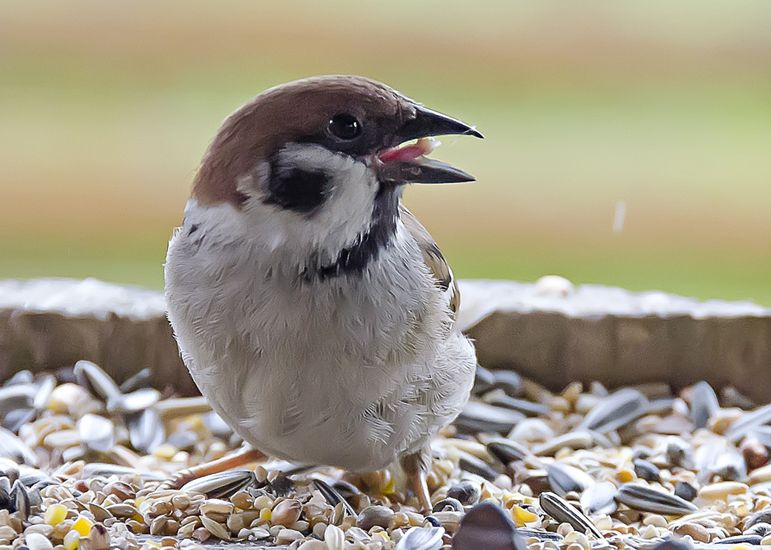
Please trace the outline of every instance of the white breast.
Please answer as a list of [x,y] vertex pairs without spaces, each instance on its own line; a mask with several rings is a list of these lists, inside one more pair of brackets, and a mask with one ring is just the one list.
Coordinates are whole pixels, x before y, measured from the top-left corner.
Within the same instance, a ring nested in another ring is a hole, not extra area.
[[294,461],[335,465],[353,470],[382,468],[403,452],[418,450],[436,430],[450,422],[459,412],[469,393],[476,361],[472,345],[447,322],[449,314],[442,294],[435,286],[412,237],[400,224],[393,242],[358,276],[304,282],[254,235],[245,214],[229,205],[202,207],[191,201],[187,207],[185,226],[179,229],[170,242],[165,272],[169,316],[185,362],[200,389],[220,415],[246,440],[268,454]]

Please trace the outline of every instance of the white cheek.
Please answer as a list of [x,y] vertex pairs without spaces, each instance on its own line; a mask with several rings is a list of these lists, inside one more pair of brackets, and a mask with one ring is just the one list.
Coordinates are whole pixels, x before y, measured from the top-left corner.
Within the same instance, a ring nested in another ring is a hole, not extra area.
[[328,197],[319,210],[308,220],[310,225],[316,229],[317,243],[327,242],[331,239],[336,242],[333,246],[341,245],[340,249],[350,245],[368,229],[371,221],[375,197],[379,186],[372,170],[361,162],[350,161],[335,171],[336,176],[333,181]]
[[[245,181],[238,187],[250,197],[244,209],[255,229],[255,237],[263,241],[263,245],[272,250],[291,253],[300,260],[316,254],[323,263],[334,261],[341,250],[351,246],[369,229],[375,197],[379,187],[374,171],[369,166],[346,155],[334,153],[319,145],[311,144],[290,144],[279,152],[281,163],[285,166],[291,166],[310,171],[323,171],[333,176],[325,201],[321,206],[309,215],[279,208],[263,203],[255,181]],[[257,169],[256,178],[265,177],[268,170],[266,164],[265,169]]]

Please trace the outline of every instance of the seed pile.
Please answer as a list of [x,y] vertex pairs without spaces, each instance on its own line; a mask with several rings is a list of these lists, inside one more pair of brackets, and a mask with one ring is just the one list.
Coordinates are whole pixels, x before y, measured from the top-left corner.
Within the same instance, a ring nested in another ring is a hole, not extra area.
[[441,548],[482,549],[496,532],[516,529],[522,547],[538,550],[646,547],[676,535],[692,543],[741,543],[771,545],[771,425],[771,405],[759,407],[730,387],[719,395],[704,381],[674,394],[666,384],[646,384],[610,392],[597,382],[586,388],[576,382],[557,395],[513,372],[479,370],[471,402],[455,423],[433,441],[434,463],[427,480],[434,505],[431,514],[419,514],[415,497],[404,493],[404,481],[398,469],[357,475],[326,467],[308,469],[279,461],[207,476],[174,490],[169,481],[175,473],[238,448],[242,443],[200,398],[181,398],[147,387],[147,371],[119,386],[96,365],[82,360],[73,368],[39,376],[21,371],[0,388],[0,550],[24,547],[34,550],[189,548],[217,542],[276,545],[305,550],[383,549],[432,550]]

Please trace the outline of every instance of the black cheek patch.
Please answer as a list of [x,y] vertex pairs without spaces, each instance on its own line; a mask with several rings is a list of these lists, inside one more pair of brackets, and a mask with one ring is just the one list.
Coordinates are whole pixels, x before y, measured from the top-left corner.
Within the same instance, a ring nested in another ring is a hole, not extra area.
[[296,168],[277,168],[274,163],[271,167],[270,177],[267,186],[267,193],[262,202],[272,204],[285,209],[307,214],[319,207],[325,201],[329,183],[329,175],[323,171],[309,171]]

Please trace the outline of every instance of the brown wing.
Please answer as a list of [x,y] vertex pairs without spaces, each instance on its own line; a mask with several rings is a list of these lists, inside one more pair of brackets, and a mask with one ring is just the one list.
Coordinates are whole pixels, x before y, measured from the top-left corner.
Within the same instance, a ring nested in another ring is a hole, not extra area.
[[428,232],[420,223],[410,211],[400,205],[401,218],[406,228],[416,241],[422,253],[424,261],[435,280],[438,288],[443,292],[449,295],[449,307],[455,317],[460,304],[460,294],[452,272],[436,243]]

